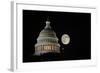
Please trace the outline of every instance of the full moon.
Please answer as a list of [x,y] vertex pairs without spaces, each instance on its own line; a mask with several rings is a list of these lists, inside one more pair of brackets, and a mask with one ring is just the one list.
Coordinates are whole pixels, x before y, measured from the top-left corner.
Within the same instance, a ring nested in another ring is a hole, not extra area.
[[61,38],[62,43],[66,45],[69,44],[70,40],[70,38],[68,34],[63,34]]

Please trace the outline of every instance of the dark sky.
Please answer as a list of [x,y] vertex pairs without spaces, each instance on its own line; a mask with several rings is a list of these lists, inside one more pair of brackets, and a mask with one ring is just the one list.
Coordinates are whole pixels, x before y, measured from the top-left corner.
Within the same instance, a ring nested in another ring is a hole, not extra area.
[[[23,10],[23,62],[28,62],[45,61],[50,61],[47,58],[49,58],[49,56],[51,61],[52,59],[52,61],[57,60],[71,60],[90,59],[91,57],[91,14],[89,13],[81,13],[77,12],[79,13],[72,12],[74,13],[70,12],[59,12],[43,11],[26,10]],[[53,56],[51,57],[50,56],[46,55],[46,58],[45,60],[43,60],[44,57],[43,56],[39,57],[33,56],[34,52],[34,44],[36,44],[36,40],[40,32],[45,26],[45,21],[46,21],[49,16],[49,19],[51,23],[52,24],[50,24],[53,29],[56,33],[57,36],[59,40],[59,44],[61,45],[60,49],[65,48],[63,49],[65,50],[61,51],[61,55],[60,55],[59,59],[54,59]],[[64,34],[68,34],[70,37],[70,43],[67,45],[63,45],[61,41],[61,36]]]

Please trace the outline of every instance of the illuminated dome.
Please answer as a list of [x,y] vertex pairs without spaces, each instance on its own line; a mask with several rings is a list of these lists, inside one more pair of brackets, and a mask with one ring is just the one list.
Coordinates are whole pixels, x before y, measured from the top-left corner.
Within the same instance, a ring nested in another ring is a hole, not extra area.
[[58,39],[55,32],[53,31],[50,25],[50,21],[46,21],[46,26],[44,28],[40,33],[37,39],[37,43],[35,45],[35,55],[40,55],[46,53],[60,53],[60,46],[58,42]]

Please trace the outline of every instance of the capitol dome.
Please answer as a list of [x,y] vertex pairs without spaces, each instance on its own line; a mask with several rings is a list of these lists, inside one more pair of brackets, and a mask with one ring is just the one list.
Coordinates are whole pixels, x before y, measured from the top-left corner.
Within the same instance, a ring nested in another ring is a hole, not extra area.
[[60,53],[60,46],[58,42],[58,39],[55,32],[53,30],[50,25],[50,21],[46,21],[46,25],[42,31],[40,33],[37,39],[37,43],[35,45],[35,55],[39,55],[47,53]]

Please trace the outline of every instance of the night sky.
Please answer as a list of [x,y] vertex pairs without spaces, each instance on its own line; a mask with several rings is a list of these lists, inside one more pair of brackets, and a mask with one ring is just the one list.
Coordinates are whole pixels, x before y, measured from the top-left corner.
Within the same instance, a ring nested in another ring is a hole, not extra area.
[[[67,60],[65,61],[70,60],[82,60],[91,59],[91,14],[89,13],[84,13],[66,12],[44,11],[25,10],[23,10],[23,62],[33,62],[50,61],[54,61]],[[52,24],[50,24],[52,28],[55,32],[59,40],[59,44],[61,45],[60,49],[61,49],[61,53],[59,54],[54,53],[50,53],[39,56],[35,56],[33,55],[34,53],[34,49],[35,49],[34,45],[35,45],[37,41],[36,40],[40,32],[45,26],[46,25],[45,23],[48,17],[49,17],[49,19],[51,23]],[[61,39],[61,38],[63,34],[68,34],[70,37],[70,43],[67,45],[62,44]],[[63,47],[64,49],[63,51],[62,49]]]

